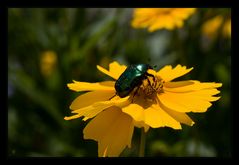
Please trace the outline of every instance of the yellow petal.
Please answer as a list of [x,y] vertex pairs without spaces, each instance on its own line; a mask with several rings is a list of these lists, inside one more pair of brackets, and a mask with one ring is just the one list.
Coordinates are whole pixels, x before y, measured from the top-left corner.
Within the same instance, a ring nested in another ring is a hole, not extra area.
[[118,77],[118,76],[113,73],[112,73],[104,68],[98,65],[97,64],[97,69],[103,73],[115,79],[116,81]]
[[[191,97],[191,96],[199,98],[200,96],[200,99],[210,101],[215,101],[219,99],[221,97],[213,97],[213,95],[220,93],[220,91],[214,88],[220,87],[223,85],[220,83],[202,83],[198,81],[194,81],[190,80],[188,81],[170,82],[165,83],[164,86],[164,91],[173,94],[175,93],[175,96],[178,97],[184,96]],[[182,94],[183,95],[178,95],[178,94]]]
[[153,16],[155,15],[155,11],[154,10],[144,9],[135,9],[133,15],[134,18],[133,19],[131,23],[131,25],[135,28],[146,27],[151,25],[153,19],[154,23],[155,22],[157,18],[158,17]]
[[108,102],[110,101],[106,102],[107,101],[103,102],[98,102],[92,105],[82,108],[72,111],[72,113],[76,113],[78,114],[68,117],[63,118],[66,120],[70,120],[75,119],[80,117],[85,116],[84,120],[86,120],[95,116],[102,111],[114,105],[114,102]]
[[171,14],[175,17],[175,19],[176,21],[176,17],[178,19],[184,19],[188,18],[189,15],[193,14],[196,10],[196,8],[178,8],[174,10],[173,10]]
[[144,121],[144,109],[140,106],[137,104],[129,104],[128,106],[122,107],[122,111],[130,115],[134,120],[139,121]]
[[106,101],[110,99],[115,93],[115,91],[108,90],[110,91],[98,91],[88,92],[79,96],[74,100],[70,106],[70,109],[73,110],[79,109],[90,105],[96,102],[102,101]]
[[[207,100],[216,100],[220,98],[211,97],[211,95],[206,96],[205,94],[202,98],[202,96],[200,96],[200,93],[201,91],[185,93],[180,93],[166,92],[166,91],[163,93],[158,95],[158,97],[161,103],[165,106],[175,111],[182,112],[205,112],[212,104]],[[199,93],[199,95],[197,95],[194,93]]]
[[116,90],[114,88],[114,83],[116,82],[112,81],[99,82],[95,83],[81,82],[75,81],[73,80],[74,83],[70,83],[66,85],[70,88],[69,89],[79,92],[80,91],[88,91],[101,90],[99,91],[105,90],[103,91],[108,90],[112,91]]
[[174,90],[176,88],[188,86],[194,84],[195,84],[195,82],[188,80],[184,81],[180,81],[172,82],[165,82],[164,84],[164,88],[172,88]]
[[92,139],[98,141],[98,154],[100,157],[103,156],[107,156],[112,157],[119,156],[126,146],[131,146],[131,142],[133,131],[133,119],[128,115],[122,112],[119,108],[115,107],[112,107],[102,112],[89,122],[83,131],[84,135],[84,139]]
[[122,98],[115,100],[110,100],[106,101],[96,102],[93,104],[86,107],[85,107],[78,109],[72,111],[72,113],[76,113],[78,114],[68,117],[63,118],[66,120],[70,120],[78,118],[83,116],[87,118],[84,118],[84,120],[86,120],[95,116],[102,111],[112,106],[117,105],[115,106],[127,105],[128,103],[128,98],[130,97],[124,97],[126,98]]
[[179,122],[174,119],[174,118],[169,115],[160,107],[156,105],[152,105],[152,106],[146,109],[145,110],[145,123],[153,128],[164,127],[166,126],[169,127],[176,129],[181,129],[181,126]]
[[[172,115],[171,115],[165,111],[160,107],[153,106],[146,109],[142,108],[140,105],[136,104],[129,104],[128,106],[122,107],[122,111],[126,113],[132,117],[135,121],[135,126],[140,128],[143,127],[144,127],[146,132],[148,129],[147,125],[148,126],[150,126],[154,128],[167,126],[176,129],[181,129],[181,127],[179,123],[181,120],[176,120],[173,115],[178,112],[176,112],[174,113],[169,110],[167,111],[171,112]],[[178,114],[182,116],[184,115]],[[179,118],[181,119],[183,117]]]
[[167,113],[176,120],[181,123],[183,123],[187,125],[191,126],[195,123],[194,122],[187,114],[175,111],[166,107],[161,103],[159,103],[159,106]]
[[149,28],[149,31],[152,32],[158,29],[164,28],[169,29],[173,29],[174,25],[174,24],[173,20],[172,20],[170,15],[163,15],[162,14],[161,19],[166,20],[168,21],[163,22],[160,20],[156,20],[154,23],[153,22]]
[[194,80],[189,80],[187,81],[170,82],[168,82],[164,83],[164,88],[166,91],[177,92],[187,92],[199,90],[206,89],[210,89],[217,88],[222,86],[222,83],[208,82],[210,83],[202,83],[198,81]]
[[176,67],[172,69],[172,66],[168,66],[170,65],[163,67],[162,69],[158,71],[157,75],[159,76],[166,82],[170,81],[174,79],[182,76],[186,74],[192,70],[193,68],[193,67],[189,69],[186,69],[186,66],[177,65]]
[[97,64],[97,69],[109,76],[115,79],[116,80],[118,79],[121,74],[125,71],[126,67],[125,65],[121,65],[117,62],[115,61],[109,64],[109,71],[98,65]]

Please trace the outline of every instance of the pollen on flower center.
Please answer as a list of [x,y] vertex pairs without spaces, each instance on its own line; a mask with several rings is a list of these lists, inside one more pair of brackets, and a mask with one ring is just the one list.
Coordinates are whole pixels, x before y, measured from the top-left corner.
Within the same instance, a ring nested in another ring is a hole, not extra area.
[[153,95],[158,93],[162,93],[163,91],[163,84],[164,82],[162,78],[157,76],[153,76],[155,77],[149,77],[145,80],[144,81],[142,87],[143,85],[143,89],[142,89],[144,93],[147,97],[151,97]]
[[157,94],[162,93],[163,93],[163,87],[164,81],[161,77],[157,76],[148,76],[147,79],[143,80],[142,84],[139,89],[136,90],[138,90],[136,96],[137,97],[141,100],[141,99],[149,101],[149,100],[154,101],[156,101],[156,98]]

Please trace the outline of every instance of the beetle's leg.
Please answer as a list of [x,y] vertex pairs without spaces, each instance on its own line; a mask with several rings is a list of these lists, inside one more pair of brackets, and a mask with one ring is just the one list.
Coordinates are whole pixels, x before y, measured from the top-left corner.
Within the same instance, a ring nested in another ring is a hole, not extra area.
[[[155,81],[155,76],[151,74],[146,72],[146,76],[147,76],[154,77],[153,78],[154,83],[156,80]],[[156,92],[156,91],[152,86],[148,78],[148,77],[147,78],[147,80],[151,88]]]
[[[154,88],[150,82],[150,81],[147,76],[147,80],[151,88],[156,92],[157,92]],[[153,75],[152,76],[155,78]]]
[[111,97],[108,99],[110,100],[116,96],[118,94],[116,94]]
[[148,83],[152,89],[153,89],[153,88],[149,79],[147,78]]
[[153,81],[155,81],[155,76],[151,74],[146,72],[146,76],[148,76],[153,77]]

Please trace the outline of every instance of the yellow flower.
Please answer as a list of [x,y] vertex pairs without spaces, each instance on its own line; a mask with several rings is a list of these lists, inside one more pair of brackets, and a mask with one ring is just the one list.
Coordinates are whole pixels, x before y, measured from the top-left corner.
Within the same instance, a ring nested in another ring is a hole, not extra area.
[[[75,81],[67,86],[72,90],[77,91],[86,91],[88,92],[77,97],[72,103],[70,107],[74,115],[69,117],[65,117],[65,120],[70,120],[84,116],[83,120],[93,118],[87,125],[83,131],[85,139],[92,139],[98,141],[98,156],[119,156],[126,146],[130,147],[134,126],[139,128],[144,127],[145,133],[150,127],[154,128],[165,127],[170,127],[174,129],[182,129],[181,123],[192,126],[194,123],[190,117],[185,113],[190,112],[204,112],[213,104],[209,103],[217,100],[221,97],[212,96],[220,92],[215,88],[223,86],[221,83],[204,83],[194,80],[171,82],[175,79],[191,71],[193,68],[188,69],[184,66],[178,65],[174,68],[167,66],[163,67],[161,70],[157,71],[150,69],[146,72],[154,76],[149,76],[144,80],[138,89],[136,89],[123,99],[118,96],[113,97],[116,92],[114,87],[115,81],[109,81],[94,83],[81,82]],[[109,66],[109,71],[99,66],[96,67],[102,72],[116,80],[117,80],[127,67],[125,65],[121,65],[116,62],[112,62]]]
[[222,24],[223,20],[223,17],[220,15],[217,16],[207,21],[203,24],[202,29],[203,34],[210,38],[214,38],[217,34],[219,29]]
[[137,8],[136,10],[135,8],[133,15],[133,19],[131,23],[134,28],[148,28],[148,32],[152,32],[156,30],[165,28],[166,29],[171,30],[175,28],[180,28],[182,27],[184,22],[182,22],[194,13],[196,9],[194,8]]
[[223,34],[226,38],[227,37],[231,38],[231,19],[228,19],[225,23],[223,27]]
[[46,75],[46,77],[51,75],[54,69],[57,62],[57,56],[55,52],[53,51],[46,51],[42,53],[40,59],[40,66],[41,72],[45,77]]
[[222,33],[224,37],[229,37],[230,39],[231,35],[231,19],[229,19],[224,22],[224,19],[222,15],[218,15],[213,18],[205,22],[202,27],[202,33],[206,36],[211,39],[214,39],[219,33],[220,28],[222,27]]

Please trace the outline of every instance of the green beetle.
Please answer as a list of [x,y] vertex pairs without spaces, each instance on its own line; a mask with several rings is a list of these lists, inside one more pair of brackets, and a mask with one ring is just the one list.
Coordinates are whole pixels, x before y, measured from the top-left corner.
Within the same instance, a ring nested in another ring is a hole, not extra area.
[[147,76],[150,76],[154,78],[154,76],[148,73],[147,72],[148,69],[152,69],[152,67],[148,64],[131,64],[133,65],[129,65],[126,69],[120,76],[116,82],[115,85],[116,94],[120,97],[123,98],[127,96],[137,87],[139,88],[141,85],[144,79],[147,79]]

